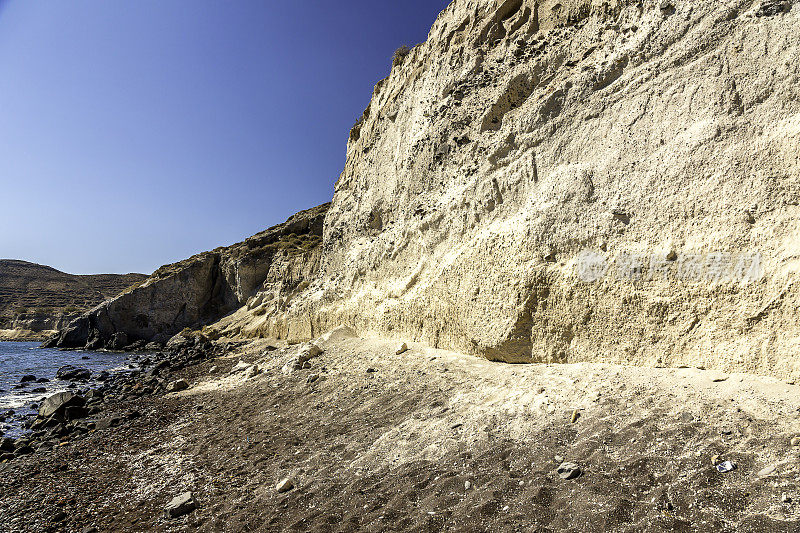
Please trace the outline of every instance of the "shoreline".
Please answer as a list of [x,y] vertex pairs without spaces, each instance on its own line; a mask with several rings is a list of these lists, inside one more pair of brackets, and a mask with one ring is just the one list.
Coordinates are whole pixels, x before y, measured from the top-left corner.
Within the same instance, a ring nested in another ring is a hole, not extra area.
[[[547,365],[508,365],[417,345],[399,355],[395,341],[341,337],[317,341],[323,352],[306,360],[308,345],[293,346],[266,340],[210,344],[164,355],[176,368],[157,371],[159,382],[168,385],[184,379],[188,389],[166,393],[160,386],[148,392],[148,370],[105,396],[100,411],[85,420],[87,430],[66,434],[50,452],[36,452],[0,464],[0,529],[11,531],[61,531],[95,527],[99,531],[166,531],[189,528],[201,531],[348,530],[438,531],[444,528],[473,531],[508,531],[537,528],[624,531],[696,530],[791,531],[800,526],[799,446],[792,444],[800,429],[794,417],[800,406],[800,389],[771,378],[693,369],[644,369],[603,364]],[[171,520],[164,517],[166,503],[190,490],[196,509]],[[575,479],[562,479],[558,471],[562,463],[574,463],[581,471]],[[720,473],[715,465],[728,459],[737,469]]]

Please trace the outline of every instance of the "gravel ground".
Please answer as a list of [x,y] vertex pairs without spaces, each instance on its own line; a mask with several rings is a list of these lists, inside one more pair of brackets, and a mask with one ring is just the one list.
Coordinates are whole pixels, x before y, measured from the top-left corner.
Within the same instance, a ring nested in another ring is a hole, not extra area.
[[[309,361],[310,369],[288,371],[287,365],[301,346],[265,351],[266,342],[254,342],[228,357],[207,361],[174,374],[190,382],[189,390],[109,405],[103,415],[138,410],[142,417],[74,438],[50,453],[37,453],[0,464],[0,531],[320,531],[704,531],[800,531],[799,447],[790,443],[800,432],[798,387],[751,375],[728,375],[697,369],[646,369],[597,364],[563,365],[506,365],[418,346],[398,356],[395,341],[346,338],[322,343],[325,352]],[[164,518],[164,507],[174,496],[191,490],[198,509],[176,519]],[[561,462],[575,462],[582,475],[569,481],[558,476]],[[258,363],[259,374],[247,379],[247,371],[228,374],[239,360]],[[713,464],[728,460],[737,465],[734,471],[720,474]],[[275,485],[289,477],[294,488],[278,493]]]

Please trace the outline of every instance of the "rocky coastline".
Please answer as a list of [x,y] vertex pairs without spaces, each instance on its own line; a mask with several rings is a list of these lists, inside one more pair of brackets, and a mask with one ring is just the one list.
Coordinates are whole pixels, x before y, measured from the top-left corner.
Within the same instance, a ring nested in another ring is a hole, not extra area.
[[[207,359],[220,356],[237,343],[212,345],[202,334],[184,337],[181,333],[172,339],[168,349],[157,343],[134,345],[130,351],[132,355],[129,371],[115,374],[104,371],[94,374],[89,370],[71,365],[62,366],[57,373],[58,379],[70,382],[67,391],[53,394],[32,406],[39,411],[20,420],[27,433],[15,440],[0,433],[0,462],[12,460],[36,452],[46,452],[65,442],[96,429],[114,427],[126,420],[137,418],[140,414],[134,410],[115,415],[109,415],[109,406],[117,407],[144,397],[180,390],[185,381],[178,379],[170,381],[168,376],[182,369],[199,364]],[[49,380],[31,375],[22,376],[19,388]],[[0,414],[0,421],[5,421],[16,414],[12,409]],[[27,388],[34,393],[39,389]],[[137,349],[143,353],[137,356]]]

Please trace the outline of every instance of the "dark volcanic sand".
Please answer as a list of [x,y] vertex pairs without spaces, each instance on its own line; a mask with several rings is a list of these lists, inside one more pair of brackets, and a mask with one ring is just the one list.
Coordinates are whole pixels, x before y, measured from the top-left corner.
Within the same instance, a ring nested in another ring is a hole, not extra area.
[[[757,378],[732,376],[715,383],[717,375],[696,370],[647,370],[595,365],[509,367],[421,347],[395,357],[392,343],[353,340],[340,342],[312,361],[312,369],[283,374],[280,369],[292,350],[271,352],[263,374],[246,382],[239,376],[211,383],[205,381],[212,366],[216,377],[224,377],[239,357],[205,362],[180,374],[198,385],[182,393],[112,405],[103,415],[139,410],[144,415],[117,428],[90,432],[47,454],[38,453],[0,465],[0,531],[78,531],[93,525],[100,531],[583,531],[799,531],[797,504],[781,500],[798,500],[798,450],[789,444],[796,423],[783,413],[797,413],[796,388]],[[184,490],[192,490],[200,507],[187,516],[169,521],[162,517],[165,503]],[[567,482],[556,475],[556,454],[581,465],[585,474]],[[720,475],[710,463],[715,453],[738,463],[737,471]],[[274,485],[285,476],[292,476],[296,489],[279,495]],[[756,474],[768,465],[779,465],[763,478]],[[259,351],[256,344],[243,359],[253,360]],[[572,409],[580,408],[581,418],[571,424]],[[308,384],[312,373],[322,378]]]

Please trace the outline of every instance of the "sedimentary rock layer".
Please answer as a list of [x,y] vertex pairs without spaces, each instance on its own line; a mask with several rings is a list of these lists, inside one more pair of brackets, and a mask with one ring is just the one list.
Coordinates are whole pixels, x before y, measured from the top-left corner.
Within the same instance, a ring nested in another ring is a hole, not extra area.
[[[800,8],[795,2],[739,0],[612,1],[586,0],[455,0],[437,19],[426,42],[414,48],[375,88],[371,103],[349,137],[346,163],[325,222],[321,275],[275,322],[271,334],[303,339],[345,323],[360,331],[407,338],[505,361],[609,361],[645,365],[692,365],[800,376],[797,276],[800,258]],[[585,249],[613,263],[603,278],[590,283],[578,277],[576,260]],[[761,276],[743,277],[736,267],[760,260]]]
[[74,275],[59,271],[51,267],[17,260],[0,260],[0,338],[22,339],[39,337],[64,327],[83,312],[146,278],[144,274],[124,274]]

